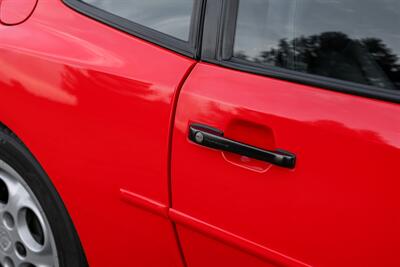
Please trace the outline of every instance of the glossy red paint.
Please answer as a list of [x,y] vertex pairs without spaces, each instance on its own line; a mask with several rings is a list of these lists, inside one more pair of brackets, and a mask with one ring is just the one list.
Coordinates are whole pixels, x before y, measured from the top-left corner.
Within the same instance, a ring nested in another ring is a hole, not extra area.
[[[299,262],[313,266],[400,266],[398,255],[400,235],[400,198],[398,193],[400,172],[398,167],[400,156],[400,105],[349,95],[227,69],[199,62],[182,89],[179,99],[173,138],[172,165],[172,208],[185,216],[179,221],[178,230],[188,266],[295,266]],[[267,165],[245,157],[238,157],[200,146],[188,140],[188,128],[191,123],[201,123],[224,131],[226,137],[267,149],[284,149],[297,154],[297,166],[293,170]],[[283,262],[286,257],[296,261]]]
[[21,23],[28,19],[33,12],[37,4],[37,0],[21,0],[17,1],[13,0],[0,0],[0,22],[6,25],[16,25]]
[[[170,209],[169,213],[170,219],[185,228],[190,229],[197,233],[201,233],[204,237],[216,240],[224,246],[235,248],[243,253],[247,253],[253,257],[259,258],[274,266],[282,266],[305,267],[310,266],[306,264],[291,258],[287,256],[260,245],[256,243],[217,227],[206,223],[174,209]],[[212,262],[204,256],[202,261],[198,260],[189,262],[189,266],[202,266],[210,264],[217,266],[222,266],[227,263],[231,266],[241,266],[235,260],[235,256],[234,255],[226,261],[227,258],[219,257],[219,259],[214,258]],[[184,230],[181,227],[182,235],[185,236]],[[191,246],[191,241],[186,246]],[[197,241],[192,243],[196,245]],[[201,249],[197,251],[204,251]]]
[[[32,152],[49,175],[65,203],[83,244],[90,266],[202,267],[225,266],[239,267],[306,266],[399,266],[400,214],[399,186],[400,128],[399,105],[335,92],[236,71],[192,60],[104,25],[80,14],[58,1],[39,1],[32,16],[18,27],[0,26],[0,120],[19,136]],[[291,170],[232,154],[204,148],[188,140],[188,128],[191,123],[202,123],[222,130],[226,137],[266,149],[284,149],[295,153],[298,159],[296,168]],[[28,2],[0,0],[1,20],[9,24],[17,24],[29,17]],[[22,11],[15,16],[4,10],[4,2],[13,3]]]
[[51,178],[67,207],[83,244],[90,266],[128,266],[133,263],[137,266],[181,266],[181,258],[171,222],[121,200],[120,189],[130,191],[167,206],[169,200],[168,177],[168,160],[169,128],[174,94],[192,67],[194,61],[109,27],[82,15],[66,6],[60,1],[39,1],[35,11],[30,19],[16,27],[0,26],[0,121],[13,130],[31,150]]
[[122,199],[128,203],[129,203],[137,207],[153,213],[157,215],[161,216],[165,218],[169,218],[169,209],[167,205],[157,202],[151,199],[145,197],[141,195],[122,189],[120,189],[120,194]]

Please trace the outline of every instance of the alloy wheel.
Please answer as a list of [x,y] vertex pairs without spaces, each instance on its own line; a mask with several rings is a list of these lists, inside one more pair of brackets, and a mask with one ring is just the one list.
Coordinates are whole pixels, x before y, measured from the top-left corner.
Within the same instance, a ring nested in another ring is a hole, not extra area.
[[45,214],[39,202],[25,181],[13,168],[0,159],[0,267],[59,267],[56,247],[54,237]]

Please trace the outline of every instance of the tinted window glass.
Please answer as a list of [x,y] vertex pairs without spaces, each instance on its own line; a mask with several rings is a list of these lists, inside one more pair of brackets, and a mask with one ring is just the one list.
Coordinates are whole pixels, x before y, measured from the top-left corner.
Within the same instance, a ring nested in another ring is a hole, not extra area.
[[270,65],[308,73],[390,89],[400,90],[400,0],[248,0],[240,0],[234,48],[234,57],[261,64]]
[[81,0],[81,1],[113,14],[158,31],[172,36],[185,41],[189,40],[190,27],[191,23],[191,18],[194,5],[194,0],[166,0],[162,1],[156,0]]

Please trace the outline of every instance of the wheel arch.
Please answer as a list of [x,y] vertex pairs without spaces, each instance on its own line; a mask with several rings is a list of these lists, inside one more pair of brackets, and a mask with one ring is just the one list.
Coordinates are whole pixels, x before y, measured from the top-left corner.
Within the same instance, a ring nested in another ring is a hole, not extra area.
[[[8,143],[6,142],[13,143],[18,147],[20,147],[19,151],[23,157],[25,157],[30,160],[33,164],[35,170],[39,173],[37,174],[46,178],[45,180],[51,190],[50,198],[55,198],[57,202],[61,205],[62,214],[64,215],[62,221],[72,226],[72,235],[79,247],[77,251],[81,251],[81,255],[77,255],[78,259],[82,261],[85,266],[88,266],[87,259],[85,254],[85,250],[83,246],[73,221],[61,195],[50,177],[42,165],[31,151],[25,144],[18,134],[17,134],[0,119],[0,133],[4,133],[0,135],[0,142]],[[6,136],[7,137],[3,140],[2,136]],[[63,255],[60,256],[63,257]]]

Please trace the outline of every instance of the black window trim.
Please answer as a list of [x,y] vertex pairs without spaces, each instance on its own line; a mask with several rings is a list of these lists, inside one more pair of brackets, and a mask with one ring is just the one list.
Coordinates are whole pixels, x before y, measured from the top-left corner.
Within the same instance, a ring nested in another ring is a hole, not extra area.
[[[268,66],[251,62],[233,57],[233,49],[236,26],[236,21],[238,13],[239,0],[219,0],[214,3],[212,7],[208,3],[206,8],[204,30],[203,36],[202,61],[245,72],[312,86],[349,94],[397,103],[400,103],[400,91],[391,90],[332,78],[303,73],[272,66]],[[212,21],[214,27],[218,26],[218,30],[212,29],[212,26],[208,25],[208,21]]]
[[176,38],[127,19],[98,8],[87,3],[77,0],[62,0],[66,5],[80,13],[107,25],[137,37],[173,51],[188,57],[195,58],[199,58],[201,46],[201,33],[203,17],[203,12],[206,0],[194,0],[194,6],[191,21],[189,36],[189,41],[184,41]]

